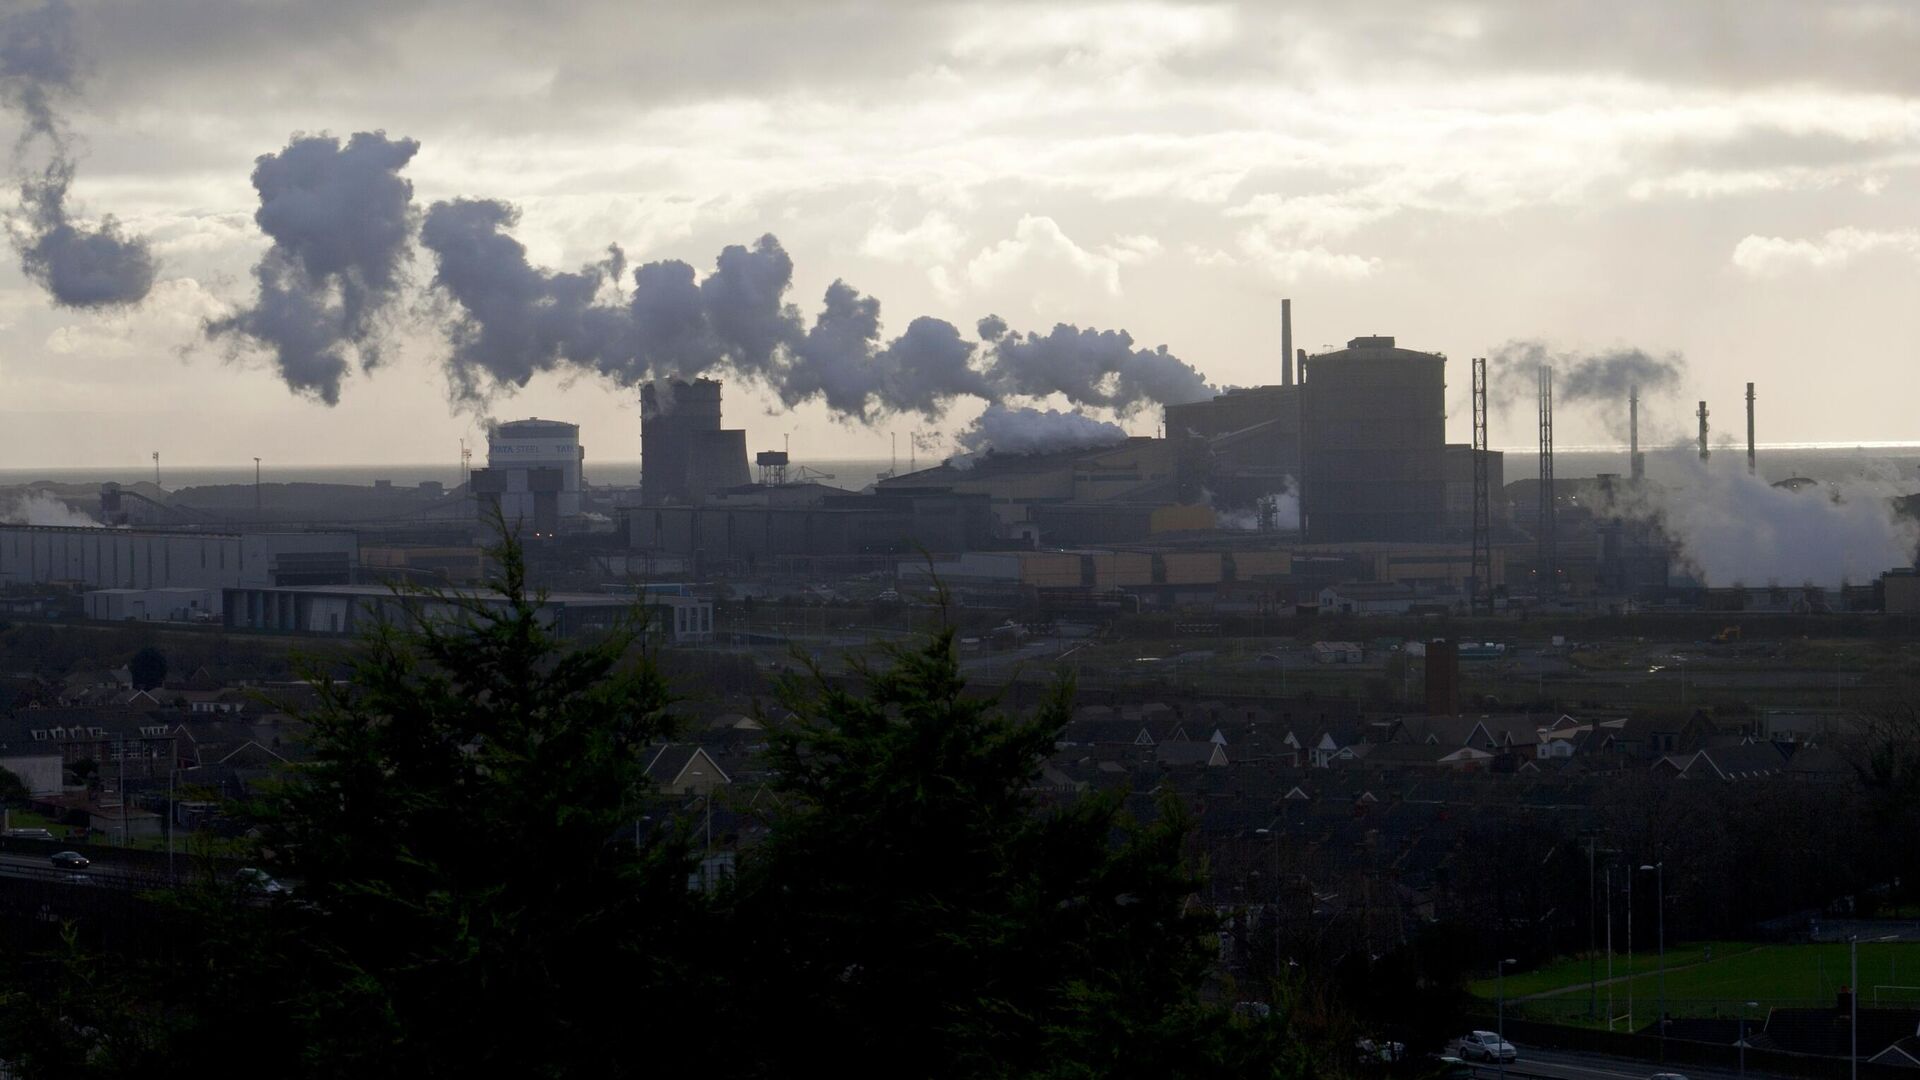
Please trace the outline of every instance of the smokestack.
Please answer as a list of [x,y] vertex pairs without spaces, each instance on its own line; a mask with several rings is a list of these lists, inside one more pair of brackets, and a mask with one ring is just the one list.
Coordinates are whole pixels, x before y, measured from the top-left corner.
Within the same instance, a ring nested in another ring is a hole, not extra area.
[[1292,343],[1290,299],[1282,299],[1282,308],[1283,385],[1290,385],[1294,384],[1294,355]]
[[1644,461],[1639,449],[1638,436],[1638,385],[1630,385],[1629,396],[1630,415],[1629,420],[1630,450],[1629,470],[1631,479],[1636,482],[1644,478]]
[[1704,462],[1708,460],[1710,455],[1708,438],[1709,428],[1708,424],[1709,412],[1705,401],[1699,401],[1697,410],[1698,426],[1698,451],[1700,460]]
[[1755,394],[1753,382],[1747,382],[1746,387],[1747,429],[1747,461],[1748,469],[1750,476],[1756,472],[1755,411]]

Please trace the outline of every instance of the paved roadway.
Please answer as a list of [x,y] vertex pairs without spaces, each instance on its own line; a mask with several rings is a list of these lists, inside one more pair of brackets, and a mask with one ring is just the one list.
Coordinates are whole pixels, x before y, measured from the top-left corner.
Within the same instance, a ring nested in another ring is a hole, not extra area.
[[[1741,1080],[1738,1071],[1676,1064],[1662,1065],[1604,1056],[1543,1051],[1522,1047],[1520,1061],[1507,1065],[1506,1076],[1511,1080],[1645,1080],[1663,1071],[1679,1073],[1689,1080]],[[1476,1063],[1477,1076],[1491,1080],[1501,1075],[1496,1067]],[[1751,1070],[1744,1075],[1751,1080],[1768,1080],[1779,1075]]]
[[77,871],[54,868],[45,855],[0,854],[0,878],[27,879],[130,889],[150,886],[157,883],[153,875],[143,868],[138,870],[115,864],[96,861],[86,870]]

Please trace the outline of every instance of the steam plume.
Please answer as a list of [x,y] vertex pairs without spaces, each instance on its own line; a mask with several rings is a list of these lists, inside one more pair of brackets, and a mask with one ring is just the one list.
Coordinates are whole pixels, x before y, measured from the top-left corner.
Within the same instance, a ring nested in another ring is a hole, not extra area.
[[1162,347],[1155,349],[1135,349],[1132,337],[1124,330],[1104,331],[1058,323],[1049,334],[1008,332],[1006,322],[995,315],[980,320],[979,331],[990,343],[991,362],[985,376],[999,393],[1038,397],[1059,392],[1074,404],[1112,408],[1125,414],[1151,404],[1173,404],[1202,400],[1213,393],[1201,374]]
[[414,225],[412,184],[399,174],[420,148],[414,139],[389,140],[383,132],[354,133],[344,147],[332,136],[296,136],[282,152],[259,156],[251,179],[262,201],[254,220],[274,242],[253,270],[259,292],[254,306],[206,326],[210,337],[241,336],[271,350],[281,375],[291,389],[334,405],[354,357],[364,371],[374,369],[382,360],[382,334],[388,311],[402,289]]
[[964,453],[950,462],[958,467],[970,467],[979,456],[990,451],[1003,454],[1032,454],[1097,448],[1124,442],[1129,436],[1119,425],[1072,413],[1023,407],[1010,407],[996,401],[987,407],[971,426],[955,439]]
[[27,127],[15,149],[17,167],[34,141],[45,141],[51,157],[39,170],[27,170],[19,182],[20,206],[8,219],[8,232],[25,274],[45,288],[58,306],[100,308],[136,304],[150,292],[157,268],[147,239],[126,233],[111,214],[92,226],[76,223],[68,202],[76,168],[55,103],[78,91],[80,64],[72,10],[63,0],[48,0],[38,8],[17,11],[0,18],[0,97],[26,117]]
[[75,510],[67,502],[44,491],[35,490],[17,494],[0,514],[0,523],[20,525],[78,527],[101,527],[101,523],[85,513]]
[[1798,492],[1775,486],[1746,472],[1743,463],[1729,457],[1702,464],[1689,450],[1675,454],[1689,466],[1685,479],[1658,496],[1654,507],[1681,546],[1683,559],[1710,585],[1831,585],[1869,580],[1889,568],[1913,565],[1920,540],[1920,524],[1896,513],[1891,498],[1903,492],[1897,481],[1865,478]]
[[781,399],[791,406],[818,394],[833,411],[865,422],[881,412],[915,412],[930,416],[939,416],[954,398],[967,395],[989,400],[992,395],[984,378],[971,367],[974,348],[950,322],[929,317],[916,317],[902,336],[879,348],[879,302],[836,280],[827,290],[824,307],[804,339],[795,347],[792,364],[776,373]]
[[1676,352],[1655,355],[1637,348],[1624,348],[1595,353],[1556,351],[1538,340],[1516,340],[1503,344],[1490,352],[1489,363],[1493,393],[1504,405],[1535,391],[1537,370],[1544,365],[1553,367],[1555,404],[1617,403],[1626,400],[1629,390],[1637,385],[1643,396],[1656,397],[1676,390],[1687,368],[1684,357]]
[[727,375],[762,383],[790,407],[817,399],[840,416],[863,422],[902,412],[938,418],[956,400],[1063,395],[1076,404],[1130,411],[1152,404],[1200,399],[1210,391],[1198,372],[1163,349],[1136,349],[1125,331],[1082,330],[1062,323],[1049,336],[1009,334],[1005,322],[991,315],[978,324],[987,348],[968,340],[949,321],[916,317],[899,336],[882,343],[880,302],[840,279],[831,284],[810,327],[790,299],[793,262],[774,235],[723,249],[704,278],[684,261],[647,262],[632,271],[631,294],[623,299],[618,292],[625,254],[611,247],[609,259],[569,272],[537,268],[511,232],[518,222],[518,210],[501,201],[464,199],[434,204],[426,214],[420,239],[436,258],[435,287],[452,302],[450,367],[457,396],[475,402],[525,384],[542,370],[591,371],[624,386],[705,375]]

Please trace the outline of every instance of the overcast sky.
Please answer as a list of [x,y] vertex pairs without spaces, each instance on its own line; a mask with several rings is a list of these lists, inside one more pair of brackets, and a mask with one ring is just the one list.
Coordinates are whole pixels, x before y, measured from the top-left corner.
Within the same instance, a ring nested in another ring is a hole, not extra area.
[[[544,376],[477,409],[452,403],[431,256],[413,253],[386,365],[348,377],[334,406],[290,392],[264,356],[206,340],[202,325],[250,304],[265,239],[254,221],[253,162],[300,133],[378,131],[420,143],[406,170],[418,210],[451,197],[498,198],[522,208],[514,233],[541,266],[576,269],[618,242],[634,262],[679,258],[706,272],[722,247],[775,233],[795,262],[792,300],[810,319],[836,277],[878,298],[889,337],[925,313],[971,330],[984,314],[1043,332],[1057,322],[1128,330],[1140,345],[1164,345],[1220,385],[1278,381],[1278,300],[1293,297],[1296,344],[1314,350],[1370,333],[1450,356],[1451,438],[1467,438],[1466,359],[1521,339],[1576,353],[1628,346],[1685,355],[1689,370],[1663,420],[1677,434],[1702,396],[1732,435],[1745,381],[1759,383],[1762,442],[1920,440],[1913,373],[1920,316],[1920,6],[1907,3],[1667,2],[984,3],[439,3],[402,0],[74,0],[83,80],[62,109],[78,158],[71,196],[83,220],[109,213],[154,243],[158,280],[142,305],[102,313],[59,308],[10,261],[0,272],[0,467],[143,465],[153,449],[177,464],[452,462],[485,421],[536,415],[580,422],[590,461],[638,457],[637,395],[590,375]],[[979,406],[850,426],[814,403],[787,413],[766,392],[729,384],[726,413],[760,450],[791,434],[797,460],[886,455],[890,431],[958,430]],[[1562,414],[1561,446],[1608,441],[1607,417]],[[1530,444],[1531,415],[1495,416],[1495,445]],[[1151,434],[1157,415],[1143,411],[1125,422]]]

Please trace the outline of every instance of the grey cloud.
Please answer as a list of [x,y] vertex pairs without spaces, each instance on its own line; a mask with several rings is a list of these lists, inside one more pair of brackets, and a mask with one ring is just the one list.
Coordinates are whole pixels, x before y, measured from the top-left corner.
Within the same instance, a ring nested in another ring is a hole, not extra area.
[[415,218],[411,182],[399,175],[420,148],[414,139],[388,139],[383,132],[359,132],[343,145],[333,136],[296,136],[283,151],[258,157],[251,180],[262,201],[254,220],[273,243],[254,269],[259,294],[253,307],[207,325],[208,336],[249,340],[270,350],[282,377],[292,389],[335,405],[352,355],[366,371],[381,363],[383,329],[403,286],[405,263],[410,259]]

